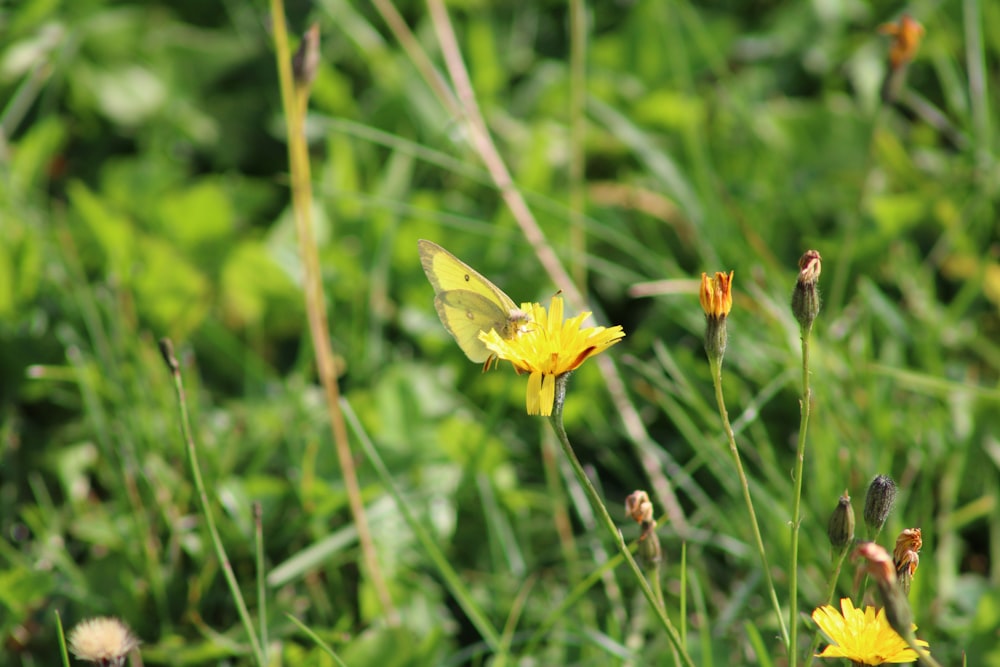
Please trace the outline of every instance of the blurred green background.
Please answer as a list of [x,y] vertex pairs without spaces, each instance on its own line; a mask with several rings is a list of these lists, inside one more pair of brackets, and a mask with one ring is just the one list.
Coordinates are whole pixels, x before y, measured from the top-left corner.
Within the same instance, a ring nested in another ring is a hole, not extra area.
[[[501,657],[488,648],[360,447],[355,450],[367,510],[400,623],[391,623],[358,565],[359,551],[305,325],[301,262],[290,212],[285,136],[267,7],[263,3],[139,2],[29,0],[0,7],[0,651],[4,664],[51,665],[58,661],[55,611],[68,626],[97,613],[121,616],[143,638],[146,664],[251,664],[246,639],[203,528],[186,463],[172,386],[154,341],[169,335],[178,348],[213,510],[252,613],[262,612],[255,586],[253,501],[263,505],[267,625],[273,664],[334,664],[286,615],[310,626],[351,665],[673,664],[628,571],[608,568],[582,591],[572,592],[613,553],[558,457],[546,421],[524,415],[525,380],[505,367],[485,375],[466,359],[438,322],[416,250],[418,237],[438,241],[518,300],[546,300],[560,288],[544,272],[454,114],[438,99],[373,4],[326,0],[287,7],[292,31],[320,24],[322,57],[308,116],[319,252],[344,402],[387,466],[408,508],[427,529],[508,647]],[[813,412],[807,451],[799,579],[802,616],[821,603],[830,569],[826,522],[845,488],[860,512],[867,483],[878,472],[894,477],[901,493],[882,542],[888,546],[901,528],[922,527],[925,545],[910,597],[921,636],[944,664],[1000,665],[1000,435],[1000,250],[996,116],[1000,46],[1000,4],[974,0],[915,3],[603,1],[586,5],[586,39],[571,30],[569,3],[456,0],[447,4],[480,106],[505,160],[554,250],[585,286],[600,325],[622,324],[628,337],[608,353],[625,385],[614,401],[598,364],[590,362],[571,378],[566,414],[569,436],[629,539],[639,534],[621,508],[627,493],[645,487],[661,515],[671,510],[662,483],[670,483],[681,519],[660,522],[668,610],[680,625],[681,545],[686,544],[685,627],[697,665],[786,664],[708,379],[696,285],[702,271],[736,270],[725,387],[781,601],[787,602],[792,483],[801,375],[798,328],[787,306],[800,254],[812,247],[822,253],[824,305],[813,334]],[[924,24],[927,33],[896,103],[879,104],[890,40],[876,30],[906,10]],[[445,79],[440,44],[423,2],[396,5]],[[585,79],[570,68],[573,44],[585,47]],[[586,235],[586,264],[569,251],[576,228]],[[841,593],[851,592],[851,568],[841,577]],[[666,279],[645,296],[634,286]]]

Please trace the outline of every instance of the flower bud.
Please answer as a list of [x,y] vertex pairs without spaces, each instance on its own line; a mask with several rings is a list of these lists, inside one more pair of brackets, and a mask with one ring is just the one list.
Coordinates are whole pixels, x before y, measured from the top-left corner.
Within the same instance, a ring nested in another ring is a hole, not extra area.
[[817,285],[821,270],[821,258],[819,252],[815,250],[808,250],[799,260],[800,271],[793,292],[791,305],[793,313],[800,325],[800,329],[804,333],[809,331],[820,309],[820,300]]
[[713,278],[709,278],[707,274],[703,272],[700,293],[700,301],[706,316],[705,349],[710,359],[721,360],[725,352],[727,344],[727,335],[726,320],[732,306],[731,284],[733,275],[731,270],[729,273],[716,272]]
[[638,489],[627,497],[625,503],[626,513],[638,523],[645,523],[653,521],[652,504],[646,492]]
[[905,596],[909,594],[910,584],[919,564],[919,551],[922,546],[921,528],[908,528],[901,532],[896,541],[893,554],[893,560],[899,585]]
[[917,21],[908,15],[904,13],[896,23],[886,23],[879,26],[878,32],[893,37],[889,55],[890,66],[892,70],[897,70],[905,66],[914,59],[925,32],[924,27]]
[[864,513],[864,519],[869,532],[869,536],[873,539],[882,529],[894,505],[896,494],[896,486],[892,479],[885,475],[877,475],[869,485],[866,495]]
[[855,549],[853,559],[863,559],[867,562],[862,565],[859,574],[863,572],[869,574],[877,585],[887,621],[892,628],[902,637],[911,639],[915,641],[913,619],[913,615],[906,596],[898,585],[893,560],[884,548],[872,542],[863,542]]
[[306,87],[310,86],[315,78],[320,61],[319,44],[319,23],[312,25],[304,35],[298,49],[294,55],[292,66],[294,79],[297,85]]
[[855,523],[854,511],[848,494],[846,490],[839,499],[838,504],[828,522],[828,536],[835,553],[841,554],[851,545],[854,539]]
[[653,514],[653,506],[646,492],[638,489],[627,497],[625,503],[626,513],[642,526],[642,532],[639,538],[638,551],[640,559],[647,568],[655,568],[661,559],[662,554],[659,539],[655,531],[656,524]]
[[892,559],[884,548],[873,542],[862,542],[854,550],[852,560],[862,559],[866,562],[860,565],[861,573],[868,574],[879,586],[888,585],[895,586],[896,581],[895,572]]

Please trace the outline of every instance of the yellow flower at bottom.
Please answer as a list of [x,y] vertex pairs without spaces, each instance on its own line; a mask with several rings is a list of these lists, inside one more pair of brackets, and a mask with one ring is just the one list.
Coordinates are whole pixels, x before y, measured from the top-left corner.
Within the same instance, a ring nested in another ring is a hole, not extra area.
[[[844,597],[841,601],[842,614],[829,604],[813,611],[812,617],[822,632],[831,642],[818,657],[831,658],[846,658],[861,665],[879,665],[887,663],[911,663],[919,657],[890,626],[886,618],[884,608],[877,611],[869,605],[863,611],[854,607],[850,599]],[[929,643],[917,639],[918,646],[927,647]]]
[[563,321],[563,301],[561,297],[553,297],[548,311],[539,304],[522,304],[522,309],[530,315],[530,321],[512,338],[504,339],[494,330],[479,333],[479,338],[498,358],[510,361],[518,373],[530,373],[527,394],[527,414],[547,416],[551,415],[555,398],[556,378],[577,368],[588,358],[603,351],[620,340],[625,334],[621,327],[581,327],[582,322],[590,316],[591,312],[584,312],[568,320]]

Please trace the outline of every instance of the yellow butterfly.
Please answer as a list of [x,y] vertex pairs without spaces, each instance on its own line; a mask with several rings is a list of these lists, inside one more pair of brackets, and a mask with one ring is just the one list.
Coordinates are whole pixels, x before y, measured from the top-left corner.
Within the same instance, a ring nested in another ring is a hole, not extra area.
[[529,315],[517,307],[513,300],[494,284],[439,245],[428,240],[418,240],[418,248],[423,268],[436,294],[434,303],[441,321],[469,359],[475,362],[486,362],[486,369],[490,364],[493,354],[479,338],[479,332],[495,329],[505,340],[511,338],[522,330],[523,323],[529,320]]

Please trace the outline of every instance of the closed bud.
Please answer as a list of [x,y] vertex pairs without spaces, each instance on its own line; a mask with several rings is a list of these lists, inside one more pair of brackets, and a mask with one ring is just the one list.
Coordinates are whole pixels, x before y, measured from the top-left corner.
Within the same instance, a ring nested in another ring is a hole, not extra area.
[[859,571],[870,576],[880,586],[895,586],[896,582],[895,571],[892,559],[884,548],[873,542],[862,542],[854,550],[852,560],[863,560],[859,567]]
[[890,625],[902,638],[913,633],[913,615],[906,595],[899,586],[895,585],[890,586],[879,584],[878,588],[881,596],[887,619]]
[[661,546],[655,530],[656,522],[653,516],[653,506],[646,491],[638,490],[627,496],[625,504],[626,513],[641,526],[642,532],[639,538],[638,553],[641,561],[647,569],[656,568],[662,556]]
[[315,78],[320,61],[319,44],[319,24],[313,24],[303,37],[298,49],[294,55],[292,66],[294,79],[297,85],[306,87],[310,86]]
[[821,273],[821,258],[819,252],[815,250],[808,250],[799,260],[799,272],[793,292],[791,305],[793,313],[800,325],[800,329],[804,333],[810,331],[813,323],[820,309],[820,299],[818,289],[818,279]]
[[849,495],[846,490],[839,499],[838,504],[828,522],[828,537],[834,550],[838,555],[842,553],[853,543],[855,528],[855,516]]
[[896,494],[896,486],[892,479],[885,475],[877,475],[869,485],[866,495],[864,513],[864,519],[869,532],[869,536],[874,539],[882,529],[894,505]]

